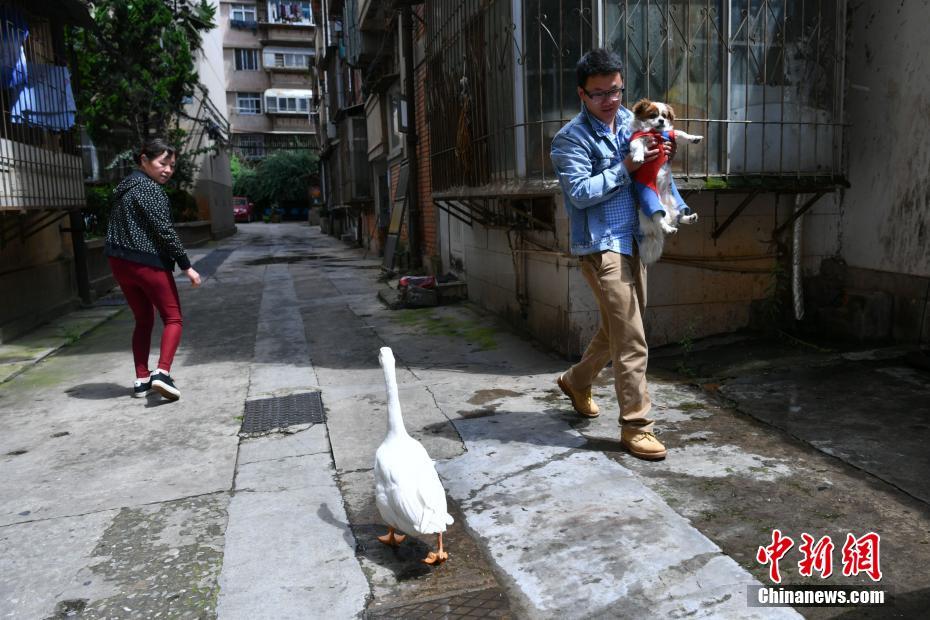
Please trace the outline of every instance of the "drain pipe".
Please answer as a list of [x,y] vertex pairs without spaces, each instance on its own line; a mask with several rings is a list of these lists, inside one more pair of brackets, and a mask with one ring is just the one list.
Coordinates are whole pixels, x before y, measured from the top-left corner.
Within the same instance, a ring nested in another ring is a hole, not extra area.
[[[803,223],[804,214],[796,218],[793,224],[792,255],[792,294],[795,319],[799,321],[803,319],[804,315],[804,302],[802,280],[802,251]],[[800,209],[803,204],[803,194],[796,194],[794,209],[795,213]]]

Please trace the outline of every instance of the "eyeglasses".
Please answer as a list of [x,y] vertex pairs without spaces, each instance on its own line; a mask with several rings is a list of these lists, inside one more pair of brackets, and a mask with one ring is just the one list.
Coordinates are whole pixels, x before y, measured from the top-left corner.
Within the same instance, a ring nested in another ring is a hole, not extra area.
[[582,89],[586,96],[588,96],[593,102],[598,103],[606,101],[617,101],[621,99],[625,91],[625,87],[621,87],[617,88],[614,88],[604,92],[599,92],[591,93],[584,89]]

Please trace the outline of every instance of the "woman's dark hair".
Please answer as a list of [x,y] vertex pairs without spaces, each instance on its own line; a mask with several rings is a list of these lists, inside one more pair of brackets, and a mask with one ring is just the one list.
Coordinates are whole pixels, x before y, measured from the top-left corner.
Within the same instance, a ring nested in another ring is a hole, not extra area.
[[141,165],[141,158],[143,155],[150,161],[157,158],[166,152],[170,156],[175,156],[178,150],[161,138],[153,138],[144,143],[137,153],[134,153],[133,158],[137,165]]
[[576,66],[578,86],[584,88],[588,78],[593,75],[610,75],[623,72],[623,65],[622,61],[618,55],[604,48],[596,48],[585,54],[578,62]]

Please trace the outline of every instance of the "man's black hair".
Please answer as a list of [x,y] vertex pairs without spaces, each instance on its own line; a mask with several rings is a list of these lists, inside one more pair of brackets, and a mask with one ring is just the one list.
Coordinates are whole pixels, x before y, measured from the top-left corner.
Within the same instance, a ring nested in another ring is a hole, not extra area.
[[585,54],[577,63],[576,68],[579,87],[584,88],[588,78],[593,75],[610,75],[623,72],[623,65],[622,61],[618,55],[604,48],[596,48]]

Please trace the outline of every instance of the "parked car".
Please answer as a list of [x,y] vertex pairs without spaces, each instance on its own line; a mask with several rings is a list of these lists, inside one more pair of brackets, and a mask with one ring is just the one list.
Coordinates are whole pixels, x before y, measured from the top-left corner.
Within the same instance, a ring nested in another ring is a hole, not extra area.
[[250,202],[247,197],[241,196],[234,196],[232,200],[233,204],[234,218],[235,222],[253,222],[256,216],[254,210],[254,203]]

